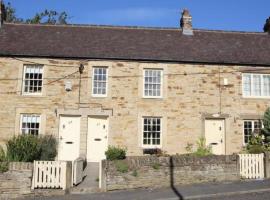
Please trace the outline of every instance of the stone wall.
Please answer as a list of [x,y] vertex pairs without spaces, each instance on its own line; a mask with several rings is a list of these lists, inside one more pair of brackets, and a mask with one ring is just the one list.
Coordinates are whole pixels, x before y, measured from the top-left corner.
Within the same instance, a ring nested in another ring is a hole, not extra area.
[[[119,161],[102,161],[102,188],[105,190],[111,190],[124,189],[148,187],[157,187],[170,186],[182,184],[189,184],[205,182],[232,181],[239,180],[240,178],[238,166],[238,156],[234,155],[224,156],[216,156],[198,157],[187,155],[180,155],[182,156],[160,157],[151,156],[137,157],[129,157],[125,160]],[[128,166],[128,172],[119,172],[119,162],[121,166],[126,165]]]
[[8,171],[4,173],[0,173],[0,199],[7,199],[19,197],[27,196],[31,194],[31,187],[32,175],[33,165],[32,163],[14,162],[9,164],[9,171]]

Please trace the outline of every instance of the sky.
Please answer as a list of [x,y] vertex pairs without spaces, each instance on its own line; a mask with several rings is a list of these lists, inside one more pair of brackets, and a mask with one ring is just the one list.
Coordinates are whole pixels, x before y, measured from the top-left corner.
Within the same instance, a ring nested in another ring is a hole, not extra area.
[[4,2],[10,2],[16,10],[18,17],[29,18],[33,16],[37,12],[43,11],[45,9],[50,9],[58,11],[66,11],[70,17],[69,22],[76,24],[114,25],[127,26],[167,27],[179,27],[179,23],[181,12],[184,8],[189,9],[193,18],[193,27],[199,29],[224,30],[247,31],[252,31],[261,32],[266,19],[270,16],[270,0],[4,0]]

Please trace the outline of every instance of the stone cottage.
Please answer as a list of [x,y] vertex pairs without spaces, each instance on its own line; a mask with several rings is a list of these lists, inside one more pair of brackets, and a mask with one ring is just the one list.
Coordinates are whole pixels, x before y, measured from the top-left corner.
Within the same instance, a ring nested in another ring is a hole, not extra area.
[[259,131],[262,125],[260,121],[265,110],[270,104],[270,36],[266,27],[266,32],[246,32],[205,30],[193,29],[191,16],[187,10],[183,10],[179,28],[158,28],[76,25],[38,25],[5,23],[3,8],[1,13],[0,36],[0,138],[1,145],[15,135],[24,134],[43,135],[50,134],[55,136],[59,143],[58,160],[73,160],[82,155],[89,161],[98,161],[104,158],[104,153],[109,145],[126,147],[128,155],[143,155],[158,147],[169,154],[186,153],[186,147],[189,143],[194,144],[203,135],[215,154],[231,154],[240,151],[249,140],[252,133]]

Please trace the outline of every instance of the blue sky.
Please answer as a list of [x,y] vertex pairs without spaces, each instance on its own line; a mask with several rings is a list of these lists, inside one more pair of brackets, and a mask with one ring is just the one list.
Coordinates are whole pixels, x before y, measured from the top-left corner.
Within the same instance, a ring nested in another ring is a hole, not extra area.
[[226,30],[253,31],[262,31],[262,28],[265,21],[270,15],[269,9],[270,7],[270,0],[3,0],[6,2],[10,2],[15,7],[19,17],[28,18],[32,16],[37,12],[44,10],[45,8],[60,11],[66,11],[71,17],[70,22],[78,24],[91,24],[114,25],[148,26],[169,27],[178,27],[181,10],[184,8],[188,8],[192,14],[193,20],[193,26],[196,28]]

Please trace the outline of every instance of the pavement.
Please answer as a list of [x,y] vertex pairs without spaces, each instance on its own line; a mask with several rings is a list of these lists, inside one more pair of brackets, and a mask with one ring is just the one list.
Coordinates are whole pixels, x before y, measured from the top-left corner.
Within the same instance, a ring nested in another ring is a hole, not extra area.
[[270,180],[252,180],[246,181],[233,182],[219,183],[208,183],[191,185],[183,186],[179,186],[166,188],[146,189],[141,189],[120,191],[116,191],[104,193],[86,194],[77,194],[61,196],[47,197],[39,197],[29,198],[27,199],[44,200],[87,200],[85,199],[94,200],[177,200],[200,199],[207,199],[211,200],[216,199],[257,199],[255,200],[262,199],[266,200],[270,198]]

